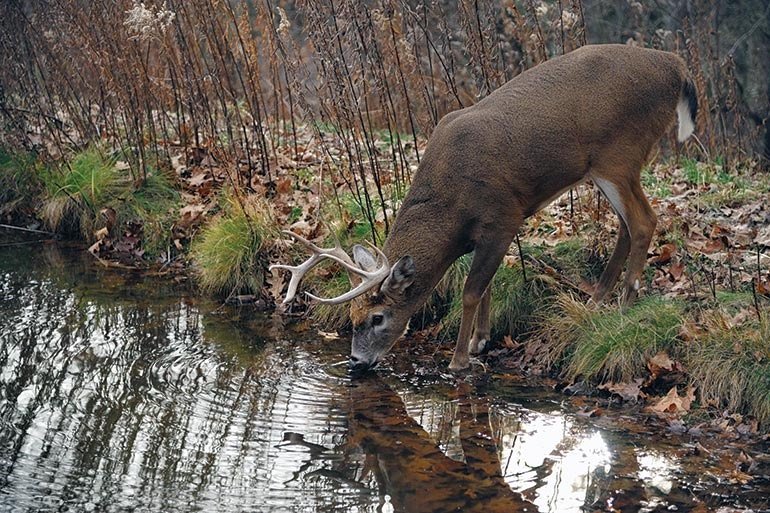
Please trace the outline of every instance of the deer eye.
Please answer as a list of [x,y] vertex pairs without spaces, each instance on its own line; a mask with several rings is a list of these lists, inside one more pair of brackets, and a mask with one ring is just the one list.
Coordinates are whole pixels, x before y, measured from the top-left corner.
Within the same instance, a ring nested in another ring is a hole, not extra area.
[[372,316],[372,325],[374,326],[378,326],[382,324],[384,320],[384,316],[380,314],[376,314]]

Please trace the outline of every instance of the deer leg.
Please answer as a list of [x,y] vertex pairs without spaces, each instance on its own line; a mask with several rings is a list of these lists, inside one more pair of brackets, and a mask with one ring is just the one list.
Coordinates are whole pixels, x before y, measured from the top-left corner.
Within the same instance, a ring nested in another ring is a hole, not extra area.
[[482,297],[477,310],[473,335],[470,344],[470,354],[478,354],[482,352],[490,338],[490,316],[491,290],[491,283],[487,288]]
[[657,216],[647,200],[639,182],[637,173],[636,179],[632,180],[629,189],[630,200],[627,204],[629,211],[627,224],[631,239],[630,250],[624,283],[624,295],[622,301],[623,306],[629,306],[636,297],[640,286],[640,278],[647,259],[647,254],[657,223]]
[[595,177],[594,182],[608,200],[619,219],[619,233],[617,242],[615,248],[605,269],[601,276],[591,299],[592,303],[601,303],[607,294],[613,287],[617,281],[631,248],[631,241],[624,217],[625,208],[622,201],[622,197],[618,193],[618,187],[609,181],[601,178]]
[[497,235],[497,240],[490,240],[485,244],[477,244],[471,267],[463,291],[463,310],[460,328],[453,357],[449,366],[450,370],[461,370],[469,367],[469,354],[472,330],[477,311],[483,295],[502,260],[513,237],[501,237]]

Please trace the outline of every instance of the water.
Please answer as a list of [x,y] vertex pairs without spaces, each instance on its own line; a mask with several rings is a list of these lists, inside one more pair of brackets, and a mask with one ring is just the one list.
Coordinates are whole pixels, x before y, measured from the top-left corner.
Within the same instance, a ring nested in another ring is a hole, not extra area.
[[740,449],[706,455],[692,439],[672,436],[654,438],[636,419],[624,419],[621,412],[598,419],[584,419],[565,396],[503,376],[478,376],[459,380],[444,371],[448,359],[431,344],[400,344],[378,375],[352,381],[346,374],[347,340],[326,340],[306,326],[284,327],[279,320],[199,299],[182,282],[101,268],[81,252],[49,245],[0,247],[0,511],[283,512],[343,512],[548,511],[562,513],[586,511],[712,511],[721,506],[769,510],[770,472],[760,446],[744,449],[755,462],[749,481],[729,458],[740,454]]

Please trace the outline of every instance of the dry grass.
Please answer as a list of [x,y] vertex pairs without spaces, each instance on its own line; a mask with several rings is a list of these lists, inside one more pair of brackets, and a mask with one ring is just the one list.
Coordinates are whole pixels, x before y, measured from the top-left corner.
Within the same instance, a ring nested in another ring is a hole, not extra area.
[[765,426],[770,422],[770,319],[766,314],[761,320],[748,310],[734,314],[724,307],[705,312],[703,320],[704,331],[698,338],[687,345],[686,356],[687,369],[697,385],[703,402],[721,409],[753,415]]

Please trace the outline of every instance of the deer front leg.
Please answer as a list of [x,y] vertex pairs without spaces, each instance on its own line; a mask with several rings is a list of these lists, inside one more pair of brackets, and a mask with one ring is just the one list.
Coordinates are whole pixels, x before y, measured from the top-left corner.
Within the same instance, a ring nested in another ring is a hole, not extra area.
[[[502,242],[499,238],[500,234],[497,241],[488,241],[485,245],[477,244],[471,267],[463,291],[463,310],[460,328],[453,357],[449,366],[450,370],[456,371],[465,369],[469,366],[470,360],[469,356],[471,339],[471,334],[479,305],[482,301],[482,297],[503,258],[513,237],[503,236]],[[488,324],[488,308],[485,316]]]
[[491,283],[487,288],[483,295],[477,310],[474,329],[469,349],[471,354],[480,354],[484,349],[487,343],[490,339],[490,316],[491,290]]

